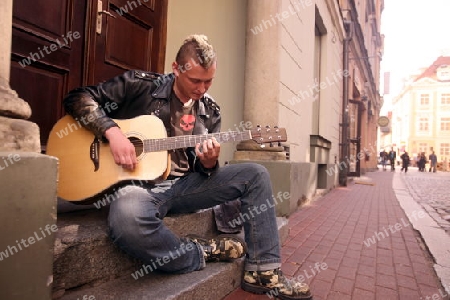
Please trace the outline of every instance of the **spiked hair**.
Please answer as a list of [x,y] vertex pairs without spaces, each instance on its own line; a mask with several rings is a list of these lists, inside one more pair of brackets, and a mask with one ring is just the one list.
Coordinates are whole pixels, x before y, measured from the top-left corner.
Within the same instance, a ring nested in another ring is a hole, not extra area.
[[209,42],[207,36],[203,35],[195,34],[187,37],[184,41],[177,53],[176,57],[176,61],[179,66],[183,65],[187,63],[189,59],[193,59],[204,68],[207,69],[216,61],[216,53],[213,47]]

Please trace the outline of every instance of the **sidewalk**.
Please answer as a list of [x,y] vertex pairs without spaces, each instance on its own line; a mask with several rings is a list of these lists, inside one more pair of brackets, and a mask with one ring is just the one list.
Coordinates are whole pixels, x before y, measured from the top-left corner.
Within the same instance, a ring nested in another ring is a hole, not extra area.
[[[288,276],[301,279],[310,284],[314,300],[329,299],[363,299],[381,299],[385,300],[396,299],[448,299],[447,293],[433,268],[434,263],[418,232],[414,230],[411,222],[424,218],[426,211],[419,209],[405,213],[397,198],[393,188],[393,175],[399,182],[399,173],[378,171],[367,174],[367,179],[375,185],[359,184],[357,178],[346,187],[339,187],[289,217],[290,234],[282,249],[282,271]],[[246,300],[269,299],[268,295],[254,295],[239,289],[229,295],[223,300]]]

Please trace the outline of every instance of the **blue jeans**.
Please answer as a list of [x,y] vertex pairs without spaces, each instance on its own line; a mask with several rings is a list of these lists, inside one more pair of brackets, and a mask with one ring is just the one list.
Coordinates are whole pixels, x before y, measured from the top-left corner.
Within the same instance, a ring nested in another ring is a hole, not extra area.
[[186,273],[205,268],[205,262],[201,246],[188,239],[180,238],[165,226],[163,219],[169,211],[173,213],[189,213],[201,209],[209,208],[222,203],[240,198],[241,202],[241,213],[238,222],[243,222],[245,237],[248,249],[246,257],[245,269],[251,271],[271,270],[281,266],[280,249],[274,202],[269,174],[262,165],[251,163],[244,164],[233,164],[221,167],[210,176],[199,173],[191,173],[184,177],[173,180],[166,180],[149,188],[131,185],[122,188],[117,192],[118,198],[110,204],[109,223],[111,239],[123,250],[130,255],[162,271],[177,273]]

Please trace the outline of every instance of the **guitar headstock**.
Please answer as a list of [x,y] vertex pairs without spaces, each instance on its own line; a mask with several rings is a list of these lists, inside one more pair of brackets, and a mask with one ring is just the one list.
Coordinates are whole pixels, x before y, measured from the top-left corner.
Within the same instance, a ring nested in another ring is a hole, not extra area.
[[287,140],[287,134],[285,128],[279,128],[278,126],[270,127],[271,126],[262,127],[258,125],[255,129],[251,130],[252,140],[262,145],[269,142],[272,147],[274,142],[277,142],[279,147],[281,142],[286,142]]

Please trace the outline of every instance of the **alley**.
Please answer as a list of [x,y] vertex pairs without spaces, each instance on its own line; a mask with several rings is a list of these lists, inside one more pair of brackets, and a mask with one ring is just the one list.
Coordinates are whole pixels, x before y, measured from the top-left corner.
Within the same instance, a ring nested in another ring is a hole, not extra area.
[[[290,234],[282,249],[283,264],[281,269],[287,275],[309,283],[315,300],[328,299],[384,299],[448,299],[449,283],[445,267],[448,263],[446,256],[450,239],[443,230],[446,225],[442,220],[437,227],[434,219],[444,214],[447,196],[446,189],[446,182],[450,181],[450,173],[420,173],[413,168],[406,174],[398,172],[382,171],[367,173],[366,177],[352,181],[348,186],[336,188],[318,200],[289,217]],[[268,295],[252,295],[239,289],[224,299],[232,300],[268,299]],[[433,207],[439,209],[441,213],[433,213]],[[436,245],[425,245],[427,240]],[[422,238],[422,234],[431,236]],[[432,230],[439,230],[438,235]],[[437,246],[436,237],[440,241]]]

